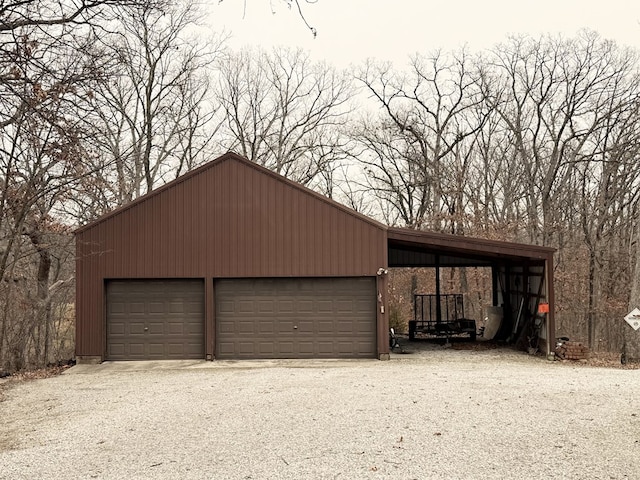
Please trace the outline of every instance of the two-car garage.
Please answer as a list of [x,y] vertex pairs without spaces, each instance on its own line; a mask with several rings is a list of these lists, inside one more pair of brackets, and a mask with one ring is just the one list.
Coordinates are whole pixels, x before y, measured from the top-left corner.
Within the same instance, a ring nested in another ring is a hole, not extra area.
[[[376,356],[375,278],[319,278],[285,279],[271,278],[267,279],[224,279],[215,281],[216,359],[259,358],[372,358]],[[106,282],[107,360],[201,359],[205,354],[205,301],[204,282],[200,280],[117,280]]]
[[76,231],[76,359],[87,362],[114,360],[294,358],[378,358],[388,353],[384,307],[386,279],[376,273],[386,264],[386,226],[230,152],[104,216]]

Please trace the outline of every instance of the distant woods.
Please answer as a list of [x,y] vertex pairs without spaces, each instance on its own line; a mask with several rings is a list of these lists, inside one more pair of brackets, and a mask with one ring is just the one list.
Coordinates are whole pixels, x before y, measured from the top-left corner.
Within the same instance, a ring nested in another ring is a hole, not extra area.
[[195,2],[131,1],[2,2],[0,14],[0,370],[13,370],[69,358],[73,351],[74,253],[72,229],[124,204],[231,149],[260,164],[391,225],[557,247],[555,268],[558,330],[599,350],[621,351],[623,339],[622,318],[628,310],[632,288],[640,292],[639,227],[640,137],[638,53],[586,31],[575,37],[511,37],[489,51],[421,52],[402,65],[370,61],[345,72],[314,60],[307,52],[287,49],[230,51],[222,38],[200,24],[202,13]]
[[604,40],[591,31],[574,38],[545,37],[541,38],[514,37],[479,55],[470,55],[467,51],[414,56],[405,70],[398,71],[385,64],[367,64],[358,70],[356,78],[380,107],[379,114],[353,122],[353,139],[362,149],[354,159],[366,172],[360,181],[363,191],[372,192],[386,223],[453,233],[539,244],[558,248],[555,266],[558,332],[589,343],[592,349],[620,351],[624,325],[621,320],[629,306],[630,288],[638,282],[638,207],[640,163],[640,135],[638,53]]

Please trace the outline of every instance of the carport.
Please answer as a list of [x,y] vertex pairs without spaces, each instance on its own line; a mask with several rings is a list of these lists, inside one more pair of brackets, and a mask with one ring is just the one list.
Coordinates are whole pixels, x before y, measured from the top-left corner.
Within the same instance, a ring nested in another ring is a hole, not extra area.
[[[436,272],[436,289],[439,296],[439,269],[447,267],[489,267],[492,273],[492,305],[502,307],[504,318],[498,335],[512,344],[527,336],[537,335],[537,347],[547,354],[551,352],[555,335],[553,277],[553,248],[474,238],[431,232],[389,227],[387,235],[388,241],[388,267],[423,267],[434,268]],[[548,303],[548,313],[539,313],[540,306]]]

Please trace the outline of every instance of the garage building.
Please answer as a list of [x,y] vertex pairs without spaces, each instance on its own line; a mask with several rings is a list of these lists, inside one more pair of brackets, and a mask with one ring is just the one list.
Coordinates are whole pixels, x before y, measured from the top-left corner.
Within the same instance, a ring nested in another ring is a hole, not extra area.
[[[389,267],[430,266],[491,266],[495,283],[529,284],[538,278],[536,305],[542,297],[551,307],[541,335],[543,350],[549,351],[554,329],[553,314],[552,249],[388,227],[232,153],[228,153],[76,231],[76,356],[79,362],[97,362],[108,360],[304,358],[388,358],[387,271]],[[502,290],[508,295],[518,295],[518,290]],[[494,293],[494,303],[506,300]]]

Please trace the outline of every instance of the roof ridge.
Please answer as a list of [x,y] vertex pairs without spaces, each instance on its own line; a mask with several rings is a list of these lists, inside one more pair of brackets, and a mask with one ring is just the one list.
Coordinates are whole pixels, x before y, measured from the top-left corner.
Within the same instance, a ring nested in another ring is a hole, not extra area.
[[92,221],[75,229],[73,234],[79,234],[102,223],[115,216],[149,200],[171,188],[227,161],[232,160],[254,169],[311,196],[360,220],[368,223],[378,228],[386,230],[388,227],[372,218],[367,216],[315,191],[276,172],[254,162],[232,151],[228,151],[216,158],[194,169],[187,172],[173,180],[139,197],[104,214]]

